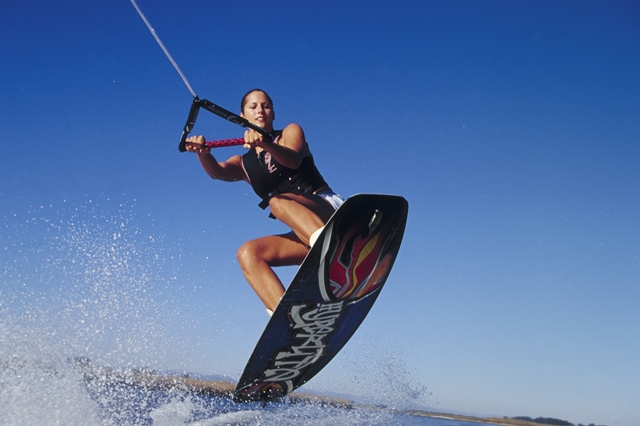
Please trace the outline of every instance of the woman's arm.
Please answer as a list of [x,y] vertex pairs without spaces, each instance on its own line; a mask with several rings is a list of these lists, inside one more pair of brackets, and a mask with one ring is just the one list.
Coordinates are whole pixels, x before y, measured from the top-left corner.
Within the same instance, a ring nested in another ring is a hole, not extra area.
[[223,162],[219,162],[209,153],[207,154],[198,154],[198,158],[204,169],[211,178],[229,182],[232,182],[242,180],[246,180],[246,176],[241,164],[241,156],[234,156]]
[[293,123],[285,127],[277,144],[265,142],[260,134],[252,130],[245,131],[245,148],[251,148],[252,146],[261,147],[271,154],[279,163],[290,169],[298,169],[304,158],[309,155],[308,147],[303,130],[299,125]]
[[240,156],[234,156],[223,162],[218,162],[210,152],[210,148],[205,146],[205,138],[201,136],[188,137],[185,144],[187,151],[196,153],[203,168],[211,178],[231,182],[242,180],[248,180],[241,164],[242,160]]

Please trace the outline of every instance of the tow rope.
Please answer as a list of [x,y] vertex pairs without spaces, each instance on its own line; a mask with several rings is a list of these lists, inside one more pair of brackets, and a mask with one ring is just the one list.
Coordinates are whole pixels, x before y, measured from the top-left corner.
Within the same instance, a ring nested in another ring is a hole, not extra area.
[[[194,98],[183,131],[178,148],[180,152],[186,151],[186,139],[194,127],[200,108],[204,108],[218,116],[238,125],[245,128],[249,128],[258,132],[268,141],[272,140],[271,136],[263,129],[251,123],[247,120],[205,99],[200,99],[191,86],[186,77],[142,11],[137,4],[135,0],[130,0],[139,15],[166,56],[180,76],[189,91]],[[238,138],[230,140],[215,141],[205,142],[209,148],[214,148],[226,146],[238,145],[243,143],[243,139]],[[228,142],[233,141],[233,143]]]

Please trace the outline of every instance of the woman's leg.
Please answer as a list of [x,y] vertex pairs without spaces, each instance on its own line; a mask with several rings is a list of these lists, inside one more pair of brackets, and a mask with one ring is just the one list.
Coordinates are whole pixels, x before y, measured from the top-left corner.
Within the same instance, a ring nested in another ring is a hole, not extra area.
[[287,193],[277,195],[271,198],[269,204],[271,212],[275,217],[290,227],[293,231],[304,244],[309,245],[309,238],[313,232],[325,225],[334,212],[333,207],[319,196],[311,194],[295,194]]
[[243,244],[238,251],[237,257],[243,272],[247,280],[267,308],[273,311],[284,294],[284,287],[272,268],[279,266],[287,266],[300,264],[309,250],[293,233],[282,235],[268,236],[249,241]]

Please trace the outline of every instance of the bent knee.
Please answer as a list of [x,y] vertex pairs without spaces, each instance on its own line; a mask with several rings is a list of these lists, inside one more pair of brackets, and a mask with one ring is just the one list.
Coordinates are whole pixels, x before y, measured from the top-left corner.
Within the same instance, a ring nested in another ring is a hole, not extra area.
[[261,255],[260,245],[257,241],[253,240],[244,243],[238,250],[236,255],[240,265],[244,269],[250,268],[252,264],[253,265],[262,260]]

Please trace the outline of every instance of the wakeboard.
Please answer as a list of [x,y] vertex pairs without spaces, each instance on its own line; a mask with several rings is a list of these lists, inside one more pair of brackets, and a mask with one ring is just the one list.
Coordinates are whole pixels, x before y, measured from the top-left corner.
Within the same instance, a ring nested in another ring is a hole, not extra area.
[[403,197],[390,195],[360,194],[349,198],[333,215],[304,260],[268,323],[249,360],[234,392],[234,400],[239,402],[260,401],[264,402],[282,398],[308,381],[327,365],[353,335],[370,310],[388,277],[401,245],[408,213],[408,203]]

